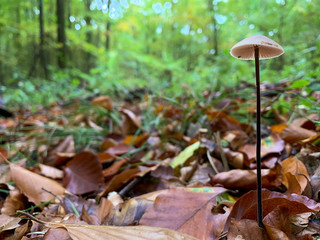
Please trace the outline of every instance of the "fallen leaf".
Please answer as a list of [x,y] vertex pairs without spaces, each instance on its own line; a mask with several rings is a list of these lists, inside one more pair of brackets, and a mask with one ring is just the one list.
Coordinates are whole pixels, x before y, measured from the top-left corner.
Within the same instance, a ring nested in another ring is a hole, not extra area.
[[151,134],[145,133],[147,134],[143,134],[138,136],[134,135],[130,135],[126,136],[124,140],[123,139],[123,143],[125,143],[129,145],[134,145],[136,147],[141,147],[148,139],[150,135]]
[[17,218],[8,216],[8,215],[1,214],[0,217],[0,232],[8,230],[14,229],[20,226],[19,223],[21,220],[21,218]]
[[309,130],[293,124],[291,124],[283,130],[280,135],[282,139],[289,143],[297,143],[302,140],[307,139],[311,137],[316,136],[317,134],[315,131]]
[[217,187],[218,188],[181,188],[171,189],[162,194],[158,195],[153,205],[147,209],[147,210],[140,220],[140,225],[145,225],[168,228],[180,231],[200,239],[214,239],[213,230],[215,223],[219,218],[216,218],[211,212],[212,208],[216,205],[216,196],[226,191],[226,189]]
[[174,168],[175,168],[181,164],[182,164],[189,158],[193,155],[194,151],[195,151],[200,147],[200,143],[201,142],[197,141],[183,150],[179,155],[174,158],[170,164],[171,167]]
[[32,172],[14,164],[10,164],[10,168],[11,174],[13,180],[17,186],[31,202],[33,202],[37,205],[42,202],[46,202],[53,199],[54,197],[53,195],[43,190],[44,189],[56,195],[61,195],[65,192],[65,188],[55,181]]
[[48,177],[55,179],[62,179],[63,177],[63,171],[53,167],[47,165],[41,164],[39,164],[40,169],[40,173],[45,176]]
[[3,205],[1,209],[1,214],[5,214],[9,215],[14,214],[17,210],[21,210],[26,208],[27,203],[27,199],[26,198],[19,190],[20,189],[15,189],[10,191],[9,195],[5,200]]
[[122,155],[127,153],[131,150],[135,148],[129,146],[128,144],[124,143],[120,143],[112,147],[108,148],[108,150],[106,150],[106,154],[107,153],[111,155]]
[[239,220],[232,219],[231,222],[227,237],[227,239],[234,240],[266,240],[265,234],[262,228],[259,227],[257,222],[253,220],[249,219],[245,219]]
[[105,190],[99,195],[102,196],[103,196],[109,192],[115,191],[122,187],[123,185],[135,177],[138,172],[140,172],[140,168],[139,167],[135,167],[137,168],[127,169],[116,175],[108,182],[107,182]]
[[139,129],[141,124],[140,121],[135,114],[131,111],[127,109],[122,109],[118,112],[121,112],[124,116],[121,126],[122,127],[122,131],[126,134],[135,134],[138,129]]
[[[211,177],[211,185],[218,184],[222,184],[224,187],[229,188],[253,189],[256,189],[256,183],[257,175],[256,170],[247,170],[236,169],[225,172],[221,172]],[[262,186],[266,188],[273,188],[281,186],[281,181],[278,168],[272,169],[261,169],[262,179]]]
[[113,104],[112,99],[108,96],[100,96],[95,98],[90,102],[94,105],[97,105],[102,107],[110,111],[114,110],[113,109]]
[[136,225],[143,215],[148,207],[150,207],[153,203],[153,201],[152,201],[137,197],[138,198],[134,198],[130,199],[123,204],[118,205],[108,216],[109,217],[105,220],[104,225],[121,226],[125,226]]
[[107,150],[112,147],[116,146],[118,144],[119,143],[111,138],[109,138],[105,139],[101,144],[100,147],[103,151]]
[[107,226],[85,225],[54,223],[46,222],[45,225],[51,228],[65,228],[68,232],[72,239],[83,240],[106,240],[104,239],[113,240],[125,239],[148,240],[161,240],[165,239],[176,240],[198,240],[191,236],[169,229],[155,227],[145,226],[135,226],[125,227]]
[[102,171],[102,166],[96,155],[89,152],[81,152],[76,155],[68,164],[64,171],[64,175],[63,182],[66,189],[74,194],[82,194],[90,192],[99,190],[100,186],[104,183],[104,179]]
[[121,167],[125,165],[127,163],[127,159],[125,158],[122,159],[117,161],[116,161],[109,167],[103,170],[103,174],[106,179],[110,178],[115,175],[119,172]]
[[[261,146],[261,158],[263,158],[269,154],[273,154],[275,153],[279,155],[283,151],[285,146],[284,141],[280,138],[278,134],[274,133],[272,135],[266,138],[262,139]],[[238,150],[244,153],[247,154],[249,161],[256,161],[256,145],[248,144],[247,144],[240,148]]]
[[67,230],[63,228],[49,228],[48,230],[43,237],[43,240],[72,240],[72,239],[69,234]]
[[287,193],[293,193],[300,194],[303,192],[307,185],[310,178],[307,170],[305,166],[301,161],[294,157],[290,157],[286,159],[281,163],[282,167],[282,181],[288,190]]
[[57,161],[57,154],[62,153],[74,154],[75,152],[74,140],[72,135],[68,136],[64,139],[54,146],[49,148],[47,156],[47,158],[45,158],[43,163],[47,165],[54,166],[59,165],[59,163]]
[[277,240],[281,239],[286,240],[294,239],[294,237],[291,233],[291,229],[290,225],[289,214],[290,210],[285,206],[278,206],[272,211],[268,214],[267,214],[263,220],[263,223],[266,230],[270,239],[271,240]]
[[[286,195],[278,192],[270,191],[266,189],[262,189],[262,195],[263,217],[264,217],[274,210],[276,207],[285,206],[289,209],[289,216],[302,213],[309,212],[316,212],[320,210],[320,204],[304,196],[300,196],[295,194]],[[250,191],[239,198],[233,207],[230,214],[226,224],[225,231],[229,227],[231,219],[233,218],[237,220],[244,219],[248,219],[257,220],[257,191]]]

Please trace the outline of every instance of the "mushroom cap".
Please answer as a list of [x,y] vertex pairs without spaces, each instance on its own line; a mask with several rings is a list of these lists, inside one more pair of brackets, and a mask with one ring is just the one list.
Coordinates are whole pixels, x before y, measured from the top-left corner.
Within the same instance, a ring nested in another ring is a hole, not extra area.
[[233,57],[245,60],[254,60],[254,47],[259,47],[259,59],[266,59],[278,57],[284,53],[284,50],[279,44],[265,36],[261,35],[256,35],[244,39],[236,44],[232,47],[230,53]]

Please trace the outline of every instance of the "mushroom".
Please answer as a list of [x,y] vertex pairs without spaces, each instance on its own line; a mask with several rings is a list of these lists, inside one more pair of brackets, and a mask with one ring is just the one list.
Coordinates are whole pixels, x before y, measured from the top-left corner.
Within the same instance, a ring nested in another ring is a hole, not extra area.
[[284,49],[280,45],[274,41],[264,36],[260,35],[256,35],[244,39],[232,47],[230,52],[233,57],[245,60],[255,60],[256,86],[256,102],[257,106],[256,117],[256,151],[257,173],[257,203],[258,223],[259,227],[263,227],[262,198],[261,164],[261,120],[260,85],[259,59],[266,59],[278,57],[284,53]]

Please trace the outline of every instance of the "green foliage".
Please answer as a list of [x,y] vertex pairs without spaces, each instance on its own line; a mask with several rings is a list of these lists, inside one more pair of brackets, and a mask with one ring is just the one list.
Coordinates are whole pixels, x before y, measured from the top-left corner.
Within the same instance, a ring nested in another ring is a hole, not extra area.
[[[126,93],[127,89],[146,88],[162,95],[172,97],[183,95],[186,91],[191,91],[200,98],[203,91],[220,91],[237,86],[242,81],[254,83],[253,70],[254,62],[236,60],[230,56],[229,50],[238,41],[251,35],[263,34],[280,43],[287,52],[280,58],[262,61],[261,77],[262,81],[277,82],[283,79],[291,79],[291,89],[304,87],[306,92],[318,87],[314,82],[319,81],[320,47],[320,39],[319,35],[320,21],[317,14],[320,10],[320,5],[313,0],[282,1],[255,1],[249,0],[237,1],[223,0],[213,1],[213,9],[208,1],[189,0],[171,1],[162,0],[156,1],[146,0],[142,6],[129,3],[128,9],[123,5],[116,9],[120,15],[115,19],[112,14],[98,10],[95,0],[79,0],[65,1],[67,42],[68,56],[67,60],[68,68],[63,70],[58,68],[56,59],[57,51],[56,20],[55,1],[44,0],[45,49],[47,54],[50,73],[49,79],[45,79],[44,71],[40,63],[39,55],[39,16],[38,1],[8,1],[0,0],[0,74],[3,80],[1,89],[6,102],[13,106],[32,105],[35,109],[37,104],[46,105],[58,101],[66,101],[73,98],[90,96],[96,94],[109,94]],[[301,100],[301,104],[312,110],[312,98]],[[214,28],[217,29],[218,52],[214,53]],[[275,104],[284,111],[286,103],[280,99],[280,103]],[[108,35],[111,47],[106,48],[106,39]],[[110,26],[110,32],[106,32],[107,22]],[[189,90],[183,86],[189,85]],[[171,3],[170,7],[165,2]],[[85,6],[89,2],[90,7]]]

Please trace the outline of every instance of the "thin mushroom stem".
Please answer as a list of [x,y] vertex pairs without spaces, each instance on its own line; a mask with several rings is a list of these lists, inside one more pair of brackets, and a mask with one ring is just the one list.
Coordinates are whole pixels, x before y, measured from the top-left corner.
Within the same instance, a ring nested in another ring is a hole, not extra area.
[[263,227],[263,223],[262,222],[263,218],[262,207],[262,190],[261,169],[261,108],[260,85],[260,81],[259,60],[259,47],[255,45],[254,50],[255,61],[256,81],[256,153],[257,175],[257,205],[258,223],[259,227]]

